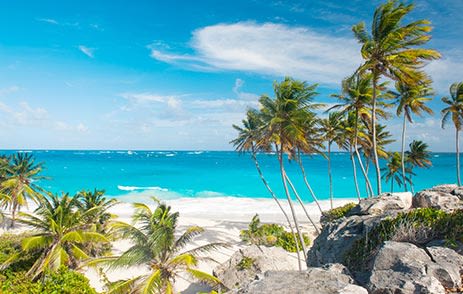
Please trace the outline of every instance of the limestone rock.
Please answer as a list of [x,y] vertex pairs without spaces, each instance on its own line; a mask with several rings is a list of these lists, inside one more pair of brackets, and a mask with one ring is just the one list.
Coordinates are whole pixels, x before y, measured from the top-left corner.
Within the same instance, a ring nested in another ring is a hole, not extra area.
[[368,294],[366,289],[357,285],[353,284],[351,277],[338,271],[342,266],[336,265],[330,268],[309,268],[305,271],[287,271],[279,272],[271,271],[267,272],[259,279],[253,282],[246,287],[238,291],[237,293],[267,294],[270,293],[293,294],[313,293],[322,294],[340,293],[347,294]]
[[356,207],[352,209],[351,214],[364,215],[380,215],[392,211],[403,210],[407,210],[411,208],[413,198],[411,192],[404,192],[400,193],[386,193],[382,194],[378,197],[362,199]]
[[[459,196],[453,194],[456,189],[451,190],[451,187],[455,187],[452,185],[446,185],[442,186],[437,186],[432,188],[428,190],[424,190],[417,193],[413,198],[413,207],[418,208],[425,208],[429,207],[439,209],[446,211],[452,211],[456,209],[463,208],[463,203]],[[458,188],[458,192],[460,196],[460,191]]]
[[[293,270],[297,270],[297,263],[292,262],[288,252],[281,248],[277,247],[269,247],[252,245],[234,253],[229,260],[214,269],[214,275],[221,280],[226,287],[230,289],[242,287],[255,279],[257,275],[271,270],[278,271]],[[240,263],[245,259],[248,261],[246,266],[240,265]]]

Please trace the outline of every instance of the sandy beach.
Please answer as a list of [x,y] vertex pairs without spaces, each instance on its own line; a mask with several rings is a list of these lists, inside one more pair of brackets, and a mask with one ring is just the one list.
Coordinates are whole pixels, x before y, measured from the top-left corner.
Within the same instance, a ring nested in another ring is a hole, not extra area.
[[[277,223],[285,225],[285,220],[278,207],[272,199],[261,199],[226,197],[216,197],[212,198],[183,198],[165,201],[173,210],[180,212],[178,231],[182,233],[187,227],[195,225],[203,227],[206,231],[192,241],[191,248],[213,242],[226,242],[230,247],[210,252],[209,256],[219,263],[226,262],[234,252],[247,245],[240,241],[240,230],[246,229],[251,218],[258,213],[262,222],[267,223]],[[143,266],[134,268],[120,269],[106,272],[107,278],[111,281],[133,277],[148,271]],[[120,199],[121,203],[113,207],[110,211],[118,216],[118,220],[129,222],[133,211],[132,204],[127,202],[130,197]],[[200,290],[209,290],[207,286],[197,284],[186,276],[182,279],[176,280],[175,288],[182,293],[196,293]],[[97,270],[89,268],[83,271],[90,280],[92,286],[99,291],[103,289],[103,284]],[[298,217],[304,230],[313,238],[314,231],[300,206],[296,206]],[[130,242],[126,240],[120,240],[113,243],[113,253],[117,255],[130,247]],[[320,217],[320,212],[314,203],[307,203],[306,207],[311,217],[318,222]],[[198,266],[201,270],[211,273],[218,264],[213,262],[203,262]],[[354,200],[344,199],[335,201],[335,206],[340,206]],[[296,254],[287,253],[289,258],[294,261],[294,269],[297,269],[297,263]],[[329,201],[320,201],[323,210],[329,209]],[[145,198],[135,198],[138,202],[151,203]],[[289,207],[286,201],[281,201],[285,209],[289,212]]]

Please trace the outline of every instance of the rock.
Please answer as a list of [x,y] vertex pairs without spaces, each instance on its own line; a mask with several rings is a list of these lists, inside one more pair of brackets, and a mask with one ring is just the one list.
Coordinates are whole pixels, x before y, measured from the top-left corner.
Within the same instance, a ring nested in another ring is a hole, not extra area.
[[418,208],[427,208],[429,207],[443,210],[448,212],[457,209],[463,208],[462,200],[457,196],[450,192],[446,192],[450,190],[449,187],[439,188],[443,186],[439,186],[428,190],[424,190],[417,193],[413,198],[413,207]]
[[382,194],[378,197],[362,199],[358,205],[351,210],[350,215],[356,214],[359,215],[380,215],[391,211],[402,210],[407,210],[411,208],[412,204],[412,194],[409,192],[405,192],[401,193],[388,193]]
[[345,268],[341,265],[336,265],[326,268],[309,268],[305,271],[287,271],[279,272],[271,271],[267,272],[261,277],[244,288],[239,290],[237,293],[241,293],[266,294],[270,293],[295,294],[309,293],[326,294],[336,293],[353,294],[368,294],[367,289],[354,284],[351,277],[338,270]]
[[344,264],[345,260],[345,255],[351,248],[354,243],[358,240],[365,237],[367,233],[383,219],[391,214],[381,216],[363,215],[356,215],[341,219],[336,222],[329,223],[323,227],[319,235],[314,241],[313,245],[308,253],[307,262],[308,267],[312,266],[319,267],[325,264],[336,263]]
[[[215,268],[213,274],[220,279],[225,286],[230,289],[242,287],[254,280],[257,275],[272,270],[276,271],[293,270],[297,270],[297,263],[292,263],[288,252],[279,247],[271,247],[251,245],[234,253],[229,260]],[[248,266],[243,267],[240,263],[244,259],[248,259]]]
[[440,271],[446,271],[441,267],[432,261],[430,257],[425,251],[410,243],[386,241],[373,259],[371,274],[367,286],[371,293],[445,293],[445,289],[436,275],[437,271],[441,275]]
[[463,272],[463,256],[459,254],[453,250],[449,248],[436,246],[427,247],[428,252],[431,256],[433,260],[437,265],[430,267],[433,276],[435,276],[441,283],[444,287],[449,288],[459,288],[462,286],[461,275]]
[[450,194],[456,189],[458,188],[458,186],[454,184],[443,184],[445,185],[440,185],[432,187],[432,188],[426,190],[440,192]]

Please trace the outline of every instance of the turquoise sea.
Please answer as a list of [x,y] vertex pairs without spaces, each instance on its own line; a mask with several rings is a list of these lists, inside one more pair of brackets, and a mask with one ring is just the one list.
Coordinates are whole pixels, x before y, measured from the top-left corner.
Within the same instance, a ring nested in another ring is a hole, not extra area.
[[[68,192],[72,194],[83,189],[105,189],[108,195],[116,197],[129,194],[135,198],[139,195],[155,195],[161,198],[190,197],[210,197],[225,196],[263,198],[269,197],[256,171],[254,164],[249,155],[232,152],[205,151],[46,151],[20,151],[23,152],[32,152],[38,162],[44,162],[45,166],[44,175],[51,179],[40,182],[41,186],[52,192]],[[416,169],[417,176],[414,177],[415,191],[439,184],[455,182],[455,153],[432,153],[433,168],[425,169]],[[350,161],[347,153],[335,152],[332,156],[332,168],[335,198],[356,198]],[[303,158],[308,178],[318,198],[327,199],[329,195],[327,168],[327,162],[320,154]],[[264,173],[270,184],[280,197],[284,197],[276,155],[260,154],[258,157]],[[296,163],[287,163],[288,173],[306,201],[311,199],[308,194]],[[358,173],[363,196],[366,194],[360,169]],[[390,190],[390,184],[384,184],[384,191]],[[16,151],[1,151],[8,154]],[[371,180],[374,175],[371,169]],[[394,190],[400,191],[397,185]]]

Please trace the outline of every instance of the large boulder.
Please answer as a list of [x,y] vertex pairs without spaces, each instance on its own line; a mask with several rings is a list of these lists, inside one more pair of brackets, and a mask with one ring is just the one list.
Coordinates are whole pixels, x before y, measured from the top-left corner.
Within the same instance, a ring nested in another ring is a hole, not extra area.
[[362,199],[357,206],[352,209],[351,214],[364,215],[380,215],[392,211],[401,211],[410,209],[412,205],[412,201],[413,197],[410,192],[404,192],[400,193],[384,193],[377,197]]
[[[371,274],[368,282],[366,286],[371,293],[437,293],[445,293],[445,288],[457,288],[461,287],[461,281],[460,272],[462,264],[461,260],[456,252],[448,248],[436,247],[432,247],[428,248],[428,252],[410,243],[387,241],[383,245],[372,259]],[[457,261],[450,261],[455,258]]]
[[213,273],[228,289],[238,288],[246,285],[255,279],[257,275],[269,271],[279,271],[296,270],[298,266],[294,258],[291,258],[290,253],[279,247],[271,247],[251,245],[234,253],[229,260],[215,268]]
[[456,209],[463,209],[463,189],[455,185],[440,185],[429,189],[418,192],[413,198],[413,207],[418,208],[432,208],[441,209],[445,211],[452,211]]
[[331,263],[344,263],[345,259],[345,255],[356,241],[366,236],[368,232],[380,222],[387,217],[394,217],[400,212],[409,210],[412,204],[412,196],[410,192],[402,193],[384,194],[379,197],[363,199],[345,217],[330,223],[326,223],[320,233],[314,241],[312,248],[308,251],[307,265],[316,267]]
[[306,293],[329,294],[333,293],[356,294],[368,294],[366,289],[355,284],[352,278],[346,272],[347,270],[341,265],[331,265],[324,268],[309,268],[305,271],[289,271],[277,272],[273,271],[267,272],[258,279],[240,290],[236,293],[242,293],[265,294],[272,293],[291,294]]

